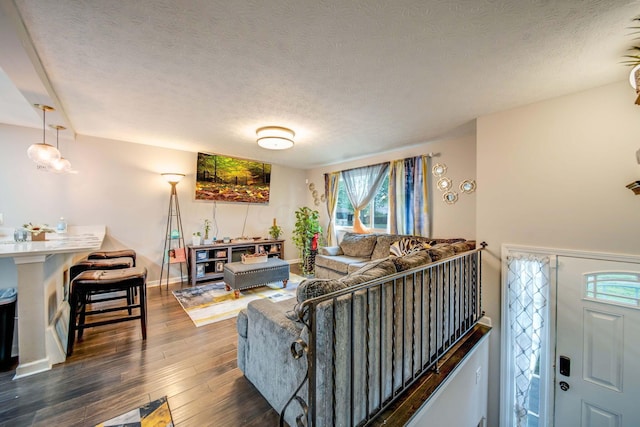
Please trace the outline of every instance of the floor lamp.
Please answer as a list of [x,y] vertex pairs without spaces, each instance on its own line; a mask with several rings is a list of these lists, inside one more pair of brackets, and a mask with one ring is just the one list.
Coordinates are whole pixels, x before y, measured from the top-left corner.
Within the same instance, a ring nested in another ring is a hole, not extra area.
[[186,262],[186,258],[184,241],[184,237],[177,194],[176,186],[185,175],[177,173],[163,173],[162,176],[171,186],[171,192],[169,204],[164,247],[162,254],[162,265],[159,284],[161,288],[166,264],[166,287],[168,292],[169,281],[170,265],[174,263],[180,263],[180,272],[181,286],[183,281],[183,267],[182,263]]

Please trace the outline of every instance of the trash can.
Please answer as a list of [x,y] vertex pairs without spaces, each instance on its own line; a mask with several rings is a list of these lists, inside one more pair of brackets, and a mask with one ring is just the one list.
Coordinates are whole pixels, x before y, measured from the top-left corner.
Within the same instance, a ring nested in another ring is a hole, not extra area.
[[16,308],[17,293],[15,288],[8,288],[6,289],[0,289],[0,368],[6,368],[11,362],[11,357],[13,340],[15,312]]

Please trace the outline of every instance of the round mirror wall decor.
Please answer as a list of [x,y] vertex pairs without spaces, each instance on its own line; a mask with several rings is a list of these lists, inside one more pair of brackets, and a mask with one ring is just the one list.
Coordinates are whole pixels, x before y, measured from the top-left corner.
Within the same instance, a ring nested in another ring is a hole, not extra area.
[[458,196],[456,192],[448,191],[443,194],[443,200],[448,204],[453,204],[457,202]]
[[442,191],[446,191],[450,189],[452,185],[452,181],[448,178],[447,177],[443,177],[438,180],[437,185],[438,189]]
[[468,193],[466,194],[473,193],[476,189],[476,184],[475,180],[465,180],[461,182],[459,187],[461,192],[464,193]]
[[442,177],[447,171],[447,166],[444,164],[436,163],[432,168],[432,172],[435,177]]

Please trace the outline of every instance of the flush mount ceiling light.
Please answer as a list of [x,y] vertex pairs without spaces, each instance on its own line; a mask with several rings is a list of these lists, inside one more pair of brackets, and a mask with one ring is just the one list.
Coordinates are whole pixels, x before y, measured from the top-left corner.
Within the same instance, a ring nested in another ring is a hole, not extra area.
[[[70,161],[62,157],[58,159],[54,160],[49,164],[49,168],[52,172],[61,173],[69,173],[71,170],[71,165]],[[59,149],[59,130],[63,130],[67,129],[63,126],[57,125],[50,125],[50,127],[56,129],[56,149],[60,150]]]
[[47,167],[51,165],[52,162],[58,160],[61,156],[59,151],[54,147],[46,143],[45,138],[45,122],[46,112],[55,110],[54,108],[46,105],[38,104],[34,104],[35,107],[41,109],[43,112],[43,139],[42,143],[36,143],[31,145],[28,149],[27,153],[28,157],[39,165]]
[[295,135],[294,131],[287,128],[275,126],[266,126],[268,127],[263,127],[256,130],[257,142],[260,147],[273,150],[281,150],[293,147],[294,143],[293,139]]

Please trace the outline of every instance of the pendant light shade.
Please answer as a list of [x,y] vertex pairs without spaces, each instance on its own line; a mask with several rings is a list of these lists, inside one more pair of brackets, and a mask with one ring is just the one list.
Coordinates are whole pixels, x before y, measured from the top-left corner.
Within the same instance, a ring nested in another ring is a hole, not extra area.
[[35,104],[35,107],[41,109],[43,112],[43,138],[42,143],[37,143],[33,144],[28,148],[27,153],[28,157],[39,165],[48,167],[53,162],[61,158],[60,152],[54,147],[46,143],[45,136],[45,119],[47,111],[53,111],[55,108],[48,106],[39,104]]
[[[60,173],[69,173],[71,170],[71,162],[62,156],[57,159],[50,162],[49,165],[49,170],[53,172]],[[63,130],[67,129],[63,126],[57,125],[49,125],[56,130],[56,148],[59,152],[59,130]]]
[[281,150],[293,147],[294,143],[293,139],[295,134],[291,129],[275,126],[269,126],[267,127],[263,127],[256,130],[257,142],[260,147],[273,150]]

